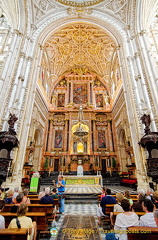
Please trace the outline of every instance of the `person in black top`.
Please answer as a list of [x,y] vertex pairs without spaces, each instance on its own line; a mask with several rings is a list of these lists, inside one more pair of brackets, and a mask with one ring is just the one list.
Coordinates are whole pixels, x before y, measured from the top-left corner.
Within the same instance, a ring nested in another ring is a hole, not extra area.
[[54,207],[54,201],[52,197],[51,195],[50,197],[50,188],[46,188],[45,191],[45,196],[43,196],[40,200],[40,204],[53,204]]

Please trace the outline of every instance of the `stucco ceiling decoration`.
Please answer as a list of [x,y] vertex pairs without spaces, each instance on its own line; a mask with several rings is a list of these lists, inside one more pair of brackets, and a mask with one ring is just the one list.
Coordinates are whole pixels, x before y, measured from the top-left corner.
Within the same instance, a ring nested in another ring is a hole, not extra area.
[[102,2],[106,0],[70,0],[72,1],[66,0],[54,0],[60,3],[68,6],[77,7],[85,7],[90,6],[101,3]]
[[76,68],[85,68],[92,72],[94,72],[101,76],[110,75],[110,70],[111,62],[113,59],[114,52],[116,51],[116,45],[112,38],[105,32],[100,29],[88,24],[78,23],[64,28],[57,32],[53,34],[49,38],[45,44],[45,50],[49,59],[51,67],[52,74],[59,76],[66,72]]

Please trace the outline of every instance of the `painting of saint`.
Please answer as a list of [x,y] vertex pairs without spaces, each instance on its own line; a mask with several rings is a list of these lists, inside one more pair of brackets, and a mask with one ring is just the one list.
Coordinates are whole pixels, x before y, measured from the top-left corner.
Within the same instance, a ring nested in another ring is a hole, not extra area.
[[73,102],[76,104],[83,104],[87,103],[88,99],[87,94],[88,96],[87,91],[87,84],[74,84],[73,87]]
[[55,137],[54,148],[62,148],[62,131],[61,130],[57,130],[55,133]]
[[56,106],[60,107],[64,107],[65,103],[65,94],[58,94],[58,105]]
[[105,131],[101,130],[99,131],[98,132],[98,148],[106,148],[106,142],[105,135]]
[[103,95],[101,94],[96,94],[96,107],[103,107]]

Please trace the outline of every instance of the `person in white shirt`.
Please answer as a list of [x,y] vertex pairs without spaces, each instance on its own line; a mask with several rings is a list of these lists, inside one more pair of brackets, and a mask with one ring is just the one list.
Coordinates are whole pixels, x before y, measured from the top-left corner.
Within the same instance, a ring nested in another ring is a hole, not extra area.
[[[121,202],[121,207],[123,208],[124,212],[117,215],[114,227],[115,232],[119,232],[117,233],[116,234],[116,238],[119,238],[119,240],[128,240],[126,231],[128,227],[133,226],[139,226],[139,220],[138,216],[135,212],[131,212],[130,209],[130,205],[129,200],[125,199],[124,198]],[[122,234],[121,232],[122,230]]]
[[158,227],[157,226],[155,221],[153,212],[154,206],[151,200],[147,199],[145,199],[142,203],[143,210],[147,213],[146,214],[140,217],[140,226],[154,227]]
[[[5,229],[5,219],[1,214],[0,217],[0,229]],[[5,201],[4,200],[0,200],[0,211],[1,213],[5,205]]]
[[158,227],[158,209],[155,209],[153,213],[156,224]]

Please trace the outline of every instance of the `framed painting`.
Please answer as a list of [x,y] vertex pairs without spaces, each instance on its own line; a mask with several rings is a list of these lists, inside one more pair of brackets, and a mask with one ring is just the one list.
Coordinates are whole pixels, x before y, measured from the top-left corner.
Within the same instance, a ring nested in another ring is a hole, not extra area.
[[87,84],[73,84],[73,103],[78,104],[84,104],[88,102],[88,97],[87,88]]
[[106,144],[105,131],[103,130],[99,130],[98,133],[98,148],[106,148]]
[[101,94],[96,94],[96,107],[103,107],[103,95]]
[[62,148],[62,143],[63,139],[62,130],[56,130],[55,133],[54,147],[55,148]]
[[65,105],[65,94],[58,94],[58,101],[57,106],[60,107],[64,107]]

